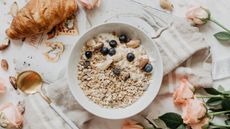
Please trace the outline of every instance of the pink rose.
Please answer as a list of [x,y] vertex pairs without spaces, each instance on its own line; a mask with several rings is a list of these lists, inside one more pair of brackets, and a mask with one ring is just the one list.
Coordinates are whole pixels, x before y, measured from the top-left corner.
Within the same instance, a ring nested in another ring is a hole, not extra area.
[[4,80],[0,78],[0,94],[5,93],[5,87]]
[[99,7],[100,6],[101,0],[91,0],[91,2],[88,1],[90,0],[79,0],[79,1],[83,7],[84,7],[89,10],[91,10],[96,7]]
[[204,129],[204,127],[206,127],[209,123],[209,118],[206,117],[202,119],[199,123],[195,124],[191,124],[190,127],[193,129]]
[[186,102],[186,100],[190,99],[194,97],[194,94],[192,90],[191,90],[193,87],[188,81],[187,79],[182,79],[180,83],[180,85],[176,90],[173,95],[174,103],[178,104],[182,104]]
[[204,7],[198,6],[194,6],[188,10],[186,14],[186,17],[190,20],[191,20],[194,25],[201,25],[206,23],[210,18],[210,14],[209,10],[205,9]]
[[189,99],[189,101],[188,99],[184,105],[182,105],[183,114],[182,115],[183,120],[185,124],[190,124],[190,125],[194,124],[198,124],[200,121],[205,115],[207,110],[206,109],[203,102],[201,100],[195,99]]
[[23,122],[23,117],[17,106],[16,106],[11,103],[9,103],[2,105],[0,108],[0,124],[2,127],[9,128],[20,128]]
[[120,129],[144,129],[141,125],[137,125],[139,124],[135,121],[131,120],[126,120],[123,124],[122,128]]

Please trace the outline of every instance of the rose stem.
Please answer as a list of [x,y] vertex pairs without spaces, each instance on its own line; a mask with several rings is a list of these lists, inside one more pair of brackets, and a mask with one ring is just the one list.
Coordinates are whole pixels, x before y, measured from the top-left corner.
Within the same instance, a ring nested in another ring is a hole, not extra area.
[[230,110],[225,111],[215,112],[212,112],[208,113],[209,115],[214,116],[226,113],[229,113],[230,111]]
[[224,98],[224,96],[220,95],[210,95],[206,96],[200,95],[196,95],[197,98]]
[[225,27],[215,20],[211,18],[209,20],[214,23],[216,24],[225,30],[229,33],[230,33],[230,30]]
[[230,127],[230,125],[222,125],[216,124],[210,121],[210,123],[214,126],[210,126],[211,128],[212,129],[217,129],[225,127]]

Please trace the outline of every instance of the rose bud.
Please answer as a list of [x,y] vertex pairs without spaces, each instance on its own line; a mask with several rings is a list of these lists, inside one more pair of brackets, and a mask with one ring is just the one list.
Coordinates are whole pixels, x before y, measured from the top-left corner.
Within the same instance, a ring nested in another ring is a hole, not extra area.
[[192,7],[187,11],[186,15],[187,19],[188,19],[193,23],[191,24],[197,25],[201,25],[206,23],[210,18],[210,14],[209,10],[204,8],[205,7],[198,6],[194,6]]
[[202,121],[200,120],[205,116],[207,111],[204,104],[201,100],[195,99],[189,99],[191,100],[187,100],[185,104],[182,106],[183,114],[182,113],[183,122],[186,124],[193,125],[191,124],[196,124]]
[[193,90],[193,86],[189,83],[187,79],[183,79],[180,81],[180,85],[176,90],[173,95],[174,103],[177,104],[182,104],[187,103],[185,102],[189,99],[192,99],[194,96]]

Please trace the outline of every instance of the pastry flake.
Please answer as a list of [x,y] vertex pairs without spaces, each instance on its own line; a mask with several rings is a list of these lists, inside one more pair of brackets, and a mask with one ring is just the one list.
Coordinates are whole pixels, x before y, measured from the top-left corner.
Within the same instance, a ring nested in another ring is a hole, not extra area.
[[58,61],[59,60],[61,55],[63,54],[64,50],[64,44],[61,42],[45,42],[46,46],[50,48],[47,52],[44,53],[44,55],[47,61],[54,63]]

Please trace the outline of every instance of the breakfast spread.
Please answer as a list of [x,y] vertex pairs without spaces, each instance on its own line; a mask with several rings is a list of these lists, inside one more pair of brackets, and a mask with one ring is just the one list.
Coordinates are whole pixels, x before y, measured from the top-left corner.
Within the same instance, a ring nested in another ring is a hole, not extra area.
[[80,61],[77,67],[78,71],[77,76],[80,81],[80,86],[84,93],[90,100],[99,105],[106,108],[123,108],[128,106],[132,104],[138,100],[142,96],[149,85],[153,71],[153,66],[150,57],[148,56],[143,48],[139,39],[130,39],[126,34],[106,33],[101,33],[86,42],[81,51],[80,56]]
[[75,0],[31,0],[19,11],[18,11],[12,22],[10,26],[6,31],[7,36],[12,39],[21,39],[34,35],[40,34],[46,32],[46,33],[52,30],[53,28],[54,27],[62,22],[72,15],[77,11],[77,5]]

